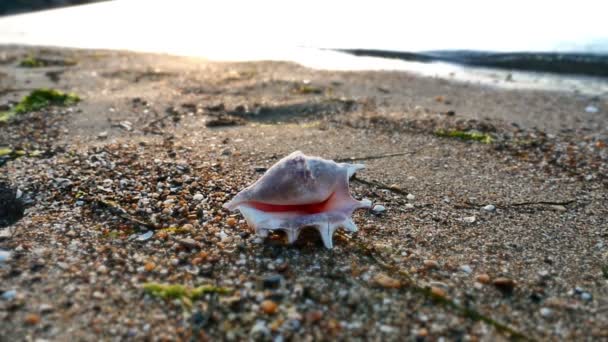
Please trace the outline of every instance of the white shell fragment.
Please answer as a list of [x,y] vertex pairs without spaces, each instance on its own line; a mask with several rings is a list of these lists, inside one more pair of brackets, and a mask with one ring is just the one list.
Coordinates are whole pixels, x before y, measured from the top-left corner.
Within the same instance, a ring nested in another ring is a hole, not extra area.
[[365,167],[359,164],[338,163],[320,158],[307,156],[300,152],[296,151],[277,162],[257,181],[237,194],[233,199],[223,206],[230,211],[240,210],[249,225],[254,228],[259,237],[267,237],[269,230],[284,230],[290,243],[296,242],[302,228],[312,227],[318,230],[326,248],[333,248],[332,235],[340,226],[350,232],[356,232],[357,228],[351,218],[353,211],[359,208],[370,208],[371,203],[367,201],[357,201],[349,193],[349,179],[358,170]]

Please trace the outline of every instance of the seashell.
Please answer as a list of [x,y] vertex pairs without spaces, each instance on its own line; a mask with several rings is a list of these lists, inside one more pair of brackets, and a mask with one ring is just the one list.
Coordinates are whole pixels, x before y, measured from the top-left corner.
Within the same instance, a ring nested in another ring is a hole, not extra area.
[[253,227],[259,236],[266,237],[270,230],[284,230],[290,243],[296,242],[302,228],[313,227],[319,231],[326,248],[333,248],[332,234],[341,227],[351,232],[356,232],[357,228],[351,217],[353,211],[359,208],[370,208],[371,202],[367,200],[357,201],[349,193],[349,179],[358,170],[365,167],[361,164],[337,163],[333,161],[304,155],[301,151],[296,151],[285,157],[269,168],[263,176],[254,183],[240,192],[223,207],[232,211],[239,210],[245,218],[248,224]]

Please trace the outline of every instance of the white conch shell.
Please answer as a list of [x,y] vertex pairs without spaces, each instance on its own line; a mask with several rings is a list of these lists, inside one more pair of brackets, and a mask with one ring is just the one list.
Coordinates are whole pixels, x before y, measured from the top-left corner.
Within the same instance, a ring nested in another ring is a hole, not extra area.
[[353,211],[359,208],[370,208],[370,201],[357,201],[349,194],[349,179],[358,170],[365,167],[361,164],[337,163],[333,161],[305,155],[298,150],[277,162],[257,181],[237,194],[237,195],[223,207],[233,211],[239,209],[250,226],[254,228],[259,236],[266,237],[269,230],[282,230],[286,232],[289,243],[294,243],[303,227],[315,227],[320,233],[326,248],[333,248],[332,236],[336,229],[341,227],[351,232],[356,232],[357,228],[351,218]]

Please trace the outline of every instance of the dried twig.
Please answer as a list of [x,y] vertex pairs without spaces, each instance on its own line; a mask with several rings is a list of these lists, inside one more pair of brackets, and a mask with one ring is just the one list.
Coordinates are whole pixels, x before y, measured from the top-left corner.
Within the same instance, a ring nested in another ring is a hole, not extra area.
[[143,221],[132,216],[124,209],[114,202],[101,199],[95,197],[92,202],[100,208],[106,209],[111,213],[131,223],[143,226],[150,229],[157,229],[158,227],[152,223]]

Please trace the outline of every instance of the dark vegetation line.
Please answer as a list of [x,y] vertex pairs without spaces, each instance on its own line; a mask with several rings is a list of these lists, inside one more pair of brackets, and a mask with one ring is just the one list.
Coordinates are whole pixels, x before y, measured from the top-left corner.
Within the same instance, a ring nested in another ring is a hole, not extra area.
[[462,50],[429,51],[417,53],[366,49],[332,49],[330,50],[346,53],[357,56],[377,57],[424,63],[437,62],[443,62],[471,66],[495,68],[500,69],[539,72],[599,77],[608,77],[608,54],[582,53],[525,52],[516,52],[508,53]]

